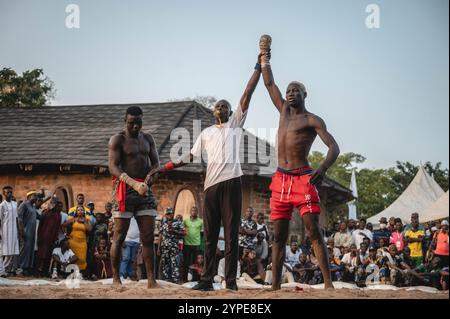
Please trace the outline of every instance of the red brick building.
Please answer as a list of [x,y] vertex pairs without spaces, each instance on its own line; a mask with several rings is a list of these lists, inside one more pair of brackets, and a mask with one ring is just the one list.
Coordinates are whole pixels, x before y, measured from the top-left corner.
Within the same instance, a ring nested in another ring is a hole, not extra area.
[[[63,201],[66,209],[73,206],[76,194],[84,193],[87,201],[93,200],[97,210],[103,210],[104,204],[111,199],[111,178],[108,171],[108,141],[111,136],[123,130],[125,109],[131,105],[84,105],[82,106],[48,106],[40,108],[0,108],[0,186],[11,185],[17,199],[24,199],[27,191],[31,189],[45,189],[58,195]],[[195,120],[200,121],[202,129],[214,124],[212,112],[195,101],[182,102],[135,104],[141,107],[144,113],[143,122],[143,131],[152,134],[155,140],[162,164],[169,160],[171,149],[176,143],[180,144],[177,134],[171,134],[175,128],[184,128],[190,135],[190,145],[183,145],[189,149],[193,144],[193,124]],[[270,193],[269,189],[270,177],[276,166],[274,149],[267,143],[247,132],[241,143],[241,151],[245,156],[242,166],[243,172],[243,210],[250,205],[258,212],[264,212],[268,218]],[[175,211],[186,216],[193,204],[203,209],[203,184],[206,166],[204,163],[188,165],[173,171],[162,177],[152,187],[158,201],[158,211],[162,212],[168,206],[174,207]],[[322,223],[326,223],[326,212],[332,210],[333,205],[345,202],[352,198],[350,190],[332,181],[327,179],[319,190],[323,206]],[[261,163],[257,155],[257,163],[249,163],[250,154],[257,154],[258,148],[271,158],[270,164]],[[297,228],[299,223],[293,222],[293,229]]]

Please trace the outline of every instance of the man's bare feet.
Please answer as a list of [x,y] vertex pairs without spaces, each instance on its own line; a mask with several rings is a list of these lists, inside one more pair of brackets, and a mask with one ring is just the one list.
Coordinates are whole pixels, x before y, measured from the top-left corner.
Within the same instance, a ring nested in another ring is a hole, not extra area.
[[327,283],[326,285],[325,283],[324,289],[327,291],[334,291],[335,289],[332,283]]
[[115,286],[121,286],[122,284],[120,277],[118,278],[113,278],[113,280],[112,285]]
[[161,288],[161,286],[154,280],[148,280],[148,283],[147,288],[150,289]]

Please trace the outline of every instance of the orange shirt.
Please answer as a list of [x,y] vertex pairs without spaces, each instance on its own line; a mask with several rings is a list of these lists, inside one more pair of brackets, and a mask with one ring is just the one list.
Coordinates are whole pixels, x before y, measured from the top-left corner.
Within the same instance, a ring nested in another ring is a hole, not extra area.
[[436,245],[435,254],[440,255],[448,256],[449,254],[449,241],[448,243],[449,238],[449,234],[444,234],[441,230],[437,235],[437,243]]

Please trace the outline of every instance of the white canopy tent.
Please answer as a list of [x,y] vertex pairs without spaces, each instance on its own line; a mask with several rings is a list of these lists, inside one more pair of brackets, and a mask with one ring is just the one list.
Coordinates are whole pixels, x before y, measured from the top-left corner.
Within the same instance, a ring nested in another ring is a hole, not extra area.
[[[426,210],[440,198],[445,193],[437,183],[425,170],[421,165],[416,175],[410,184],[406,189],[391,205],[381,212],[369,218],[367,221],[371,223],[376,227],[378,226],[380,217],[385,217],[388,219],[391,217],[401,218],[404,223],[410,223],[410,217],[412,213],[419,212],[420,222],[425,222],[430,220],[425,216]],[[448,215],[448,197],[447,199],[447,217]]]
[[437,220],[447,218],[449,218],[449,191],[448,191],[442,195],[439,199],[425,210],[420,216],[420,220],[421,222],[425,222]]

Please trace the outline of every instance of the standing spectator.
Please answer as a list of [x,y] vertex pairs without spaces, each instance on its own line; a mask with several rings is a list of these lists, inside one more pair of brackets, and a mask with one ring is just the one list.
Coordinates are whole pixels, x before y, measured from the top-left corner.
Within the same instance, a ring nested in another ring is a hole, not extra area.
[[34,265],[35,252],[34,254],[36,231],[36,223],[38,216],[37,210],[34,205],[37,201],[37,194],[34,190],[27,193],[27,200],[23,202],[20,206],[18,210],[19,224],[23,232],[21,232],[23,235],[23,245],[20,250],[19,263],[20,269],[25,276],[31,276]]
[[113,237],[114,224],[114,220],[112,217],[112,210],[113,206],[111,202],[107,202],[105,205],[105,210],[104,215],[106,222],[108,226],[108,235],[110,244]]
[[435,233],[432,246],[435,246],[434,256],[439,257],[441,262],[441,267],[449,267],[449,223],[446,219],[441,222],[441,229]]
[[387,230],[391,232],[394,232],[396,229],[396,218],[394,217],[390,217],[389,219],[389,223],[387,227]]
[[267,264],[268,252],[268,245],[266,239],[265,241],[265,236],[262,232],[258,232],[257,236],[257,240],[255,244],[255,248],[256,256],[260,261],[261,259],[262,264],[265,265]]
[[102,238],[97,240],[98,241],[94,251],[94,255],[96,266],[95,272],[95,276],[100,279],[110,278],[112,277],[112,273],[110,253],[107,242],[106,238]]
[[88,216],[91,216],[89,207],[85,206],[84,205],[85,201],[85,197],[84,194],[80,193],[78,195],[77,193],[76,199],[77,205],[70,208],[68,212],[68,215],[74,217],[77,213],[78,207],[80,206],[84,207],[84,210]]
[[52,251],[56,245],[61,227],[61,211],[64,204],[55,197],[53,197],[47,209],[42,212],[38,230],[38,243],[37,266],[38,273],[42,276],[49,275],[48,272],[49,266],[52,256]]
[[257,226],[257,233],[261,233],[264,234],[264,240],[267,241],[269,240],[269,233],[267,225],[264,222],[264,213],[261,212],[257,214],[257,218],[256,222]]
[[179,239],[184,235],[184,225],[178,220],[174,219],[173,209],[169,207],[166,210],[165,216],[166,218],[161,227],[158,253],[161,257],[160,261],[161,275],[161,279],[176,283],[180,283],[181,279],[180,272],[180,266],[178,263],[179,246],[178,248]]
[[203,219],[199,218],[198,213],[198,207],[191,207],[190,218],[183,221],[185,229],[185,233],[183,251],[183,281],[187,282],[188,269],[189,265],[193,264],[194,260],[199,252],[200,248],[201,240],[201,235],[203,231]]
[[56,279],[60,273],[65,279],[70,273],[68,266],[77,262],[77,257],[74,253],[69,247],[68,241],[65,237],[60,243],[60,247],[55,248],[52,253],[52,257],[53,261],[52,262],[53,270],[52,279]]
[[108,221],[106,218],[105,213],[98,212],[94,214],[96,218],[96,223],[93,227],[93,238],[94,246],[97,247],[100,239],[106,239],[108,245],[109,247],[109,234],[108,230],[109,226],[108,225]]
[[339,222],[334,222],[333,225],[330,236],[328,237],[334,239],[335,234],[339,232],[340,230],[340,224],[342,224],[338,221]]
[[124,242],[122,250],[122,257],[120,269],[120,276],[125,279],[129,278],[133,280],[137,279],[133,268],[133,264],[136,258],[140,243],[140,234],[138,225],[136,219],[133,217],[131,217],[127,235]]
[[411,224],[409,229],[405,230],[404,234],[405,240],[408,244],[411,254],[411,258],[416,267],[423,263],[422,241],[425,235],[424,230],[419,229],[418,219],[414,219]]
[[353,239],[353,243],[359,248],[365,237],[369,238],[372,242],[373,236],[371,231],[367,229],[366,228],[366,219],[364,218],[360,218],[359,222],[358,227],[352,234]]
[[95,203],[93,201],[89,201],[87,205],[87,207],[89,210],[89,211],[92,216],[96,216],[95,207]]
[[77,257],[77,264],[81,272],[86,276],[85,274],[87,266],[88,234],[92,230],[92,226],[89,222],[86,216],[84,206],[79,206],[76,211],[76,215],[67,222],[69,222],[68,226],[70,235],[69,244],[70,249],[74,252]]
[[334,246],[337,247],[350,247],[352,243],[352,234],[348,231],[346,222],[341,222],[339,225],[339,231],[335,233],[334,238]]
[[189,266],[189,271],[191,275],[192,276],[190,281],[195,282],[196,282],[200,281],[201,275],[202,270],[204,265],[204,258],[203,254],[198,254],[196,258],[196,259],[195,263]]
[[356,228],[356,223],[353,219],[349,219],[347,223],[348,231],[352,234],[353,232]]
[[380,239],[384,239],[384,242],[388,242],[390,238],[392,232],[387,229],[387,220],[385,217],[381,217],[379,221],[380,228],[377,230],[373,232],[373,244],[377,247],[375,248],[379,248]]
[[394,244],[397,249],[398,252],[401,252],[403,250],[404,246],[404,242],[403,231],[402,233],[403,227],[402,222],[400,218],[396,219],[396,226],[395,230],[392,233],[390,237],[389,243],[392,244]]
[[19,233],[21,237],[18,219],[17,204],[13,199],[13,190],[11,186],[5,186],[2,191],[4,198],[0,205],[0,249],[2,252],[0,255],[3,255],[3,263],[0,259],[0,273],[6,273],[9,275],[15,275],[18,266],[19,248]]
[[241,219],[241,224],[239,232],[239,244],[240,250],[239,252],[241,256],[243,251],[245,248],[249,249],[254,249],[254,241],[256,237],[257,231],[257,226],[256,222],[252,219],[254,211],[252,207],[248,207],[244,218]]
[[425,231],[424,227],[421,224],[420,226],[419,215],[417,212],[415,212],[411,214],[411,220],[410,218],[411,223],[408,225],[406,225],[404,230],[405,232],[411,229],[413,223],[418,225],[418,229],[421,231]]

